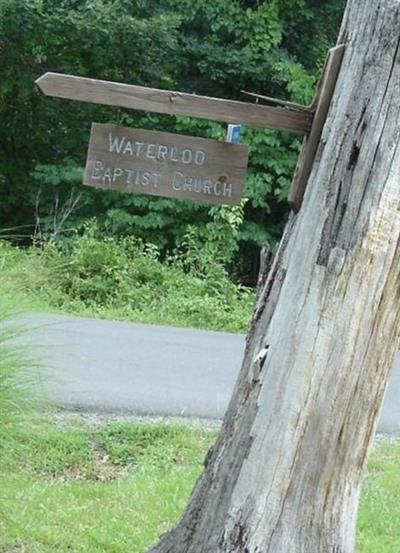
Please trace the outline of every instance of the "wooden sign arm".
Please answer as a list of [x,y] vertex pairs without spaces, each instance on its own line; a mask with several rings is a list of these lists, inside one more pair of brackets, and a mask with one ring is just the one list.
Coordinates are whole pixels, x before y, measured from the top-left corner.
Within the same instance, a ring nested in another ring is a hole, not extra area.
[[244,125],[263,128],[267,127],[279,130],[292,132],[304,135],[309,134],[314,116],[311,110],[300,111],[288,108],[265,106],[232,100],[201,96],[180,92],[163,90],[139,86],[48,72],[35,82],[44,95],[75,100],[172,115],[181,115],[231,123],[240,123]]

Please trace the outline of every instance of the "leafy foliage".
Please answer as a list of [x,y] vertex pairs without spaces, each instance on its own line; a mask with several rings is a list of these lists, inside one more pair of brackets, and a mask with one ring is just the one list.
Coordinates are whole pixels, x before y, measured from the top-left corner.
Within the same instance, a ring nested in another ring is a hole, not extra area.
[[220,238],[216,230],[215,242],[209,241],[205,250],[200,247],[196,236],[188,235],[180,249],[161,263],[158,247],[133,237],[118,238],[98,236],[96,227],[88,226],[84,234],[62,243],[47,242],[41,247],[32,247],[29,251],[18,250],[0,241],[0,254],[3,270],[0,280],[0,287],[5,294],[18,297],[26,295],[41,309],[56,309],[69,313],[161,324],[206,328],[236,332],[245,332],[249,321],[254,295],[249,289],[231,282],[222,264],[223,258],[217,257],[218,249],[213,249],[213,244],[217,245]]
[[[103,232],[117,236],[131,234],[157,245],[164,253],[172,250],[192,227],[202,228],[213,220],[213,213],[206,204],[84,189],[80,184],[91,121],[97,121],[170,131],[222,140],[226,132],[222,125],[184,117],[161,116],[43,97],[34,90],[34,80],[48,70],[243,100],[242,89],[305,103],[310,102],[318,73],[327,49],[334,42],[344,2],[339,0],[323,5],[313,0],[267,0],[260,2],[229,0],[206,1],[170,0],[147,2],[139,0],[0,0],[0,125],[2,129],[0,156],[0,221],[3,226],[31,225],[27,239],[39,220],[41,233],[53,236],[80,225],[86,218],[96,216]],[[260,243],[278,239],[287,211],[285,200],[300,146],[300,140],[293,135],[265,130],[246,129],[242,140],[251,147],[243,222],[238,230],[235,266],[243,276]],[[71,187],[73,197],[80,201],[70,210]]]

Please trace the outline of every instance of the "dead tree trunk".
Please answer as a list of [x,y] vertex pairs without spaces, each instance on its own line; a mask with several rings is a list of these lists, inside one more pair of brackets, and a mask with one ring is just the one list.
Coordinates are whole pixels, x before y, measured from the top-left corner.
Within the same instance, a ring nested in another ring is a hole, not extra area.
[[341,71],[301,211],[291,217],[255,310],[241,372],[219,438],[206,459],[204,473],[198,481],[187,508],[177,526],[150,551],[156,553],[353,553],[355,525],[362,474],[393,360],[399,341],[400,315],[400,36],[400,0],[349,0],[339,40],[347,44]]

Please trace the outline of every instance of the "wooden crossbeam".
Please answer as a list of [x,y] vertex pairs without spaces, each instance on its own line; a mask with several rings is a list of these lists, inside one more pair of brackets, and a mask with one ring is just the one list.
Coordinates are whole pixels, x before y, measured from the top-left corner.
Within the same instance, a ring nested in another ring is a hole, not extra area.
[[312,124],[313,114],[311,110],[302,111],[286,108],[267,106],[232,100],[202,96],[180,92],[163,90],[81,77],[48,72],[36,81],[37,86],[45,95],[100,104],[172,115],[181,115],[232,123],[240,123],[244,125],[264,128],[266,127],[305,135],[309,133]]

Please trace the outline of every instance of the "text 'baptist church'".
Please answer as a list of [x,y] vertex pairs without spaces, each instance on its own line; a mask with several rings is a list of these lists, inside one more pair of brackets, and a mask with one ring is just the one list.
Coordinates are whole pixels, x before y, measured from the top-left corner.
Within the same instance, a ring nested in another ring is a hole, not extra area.
[[[150,194],[187,199],[198,199],[211,201],[217,203],[239,203],[244,179],[239,174],[246,170],[235,166],[237,159],[230,160],[228,155],[232,146],[246,149],[246,166],[247,164],[247,147],[166,133],[93,124],[84,184],[107,189]],[[225,159],[220,160],[221,153]]]

